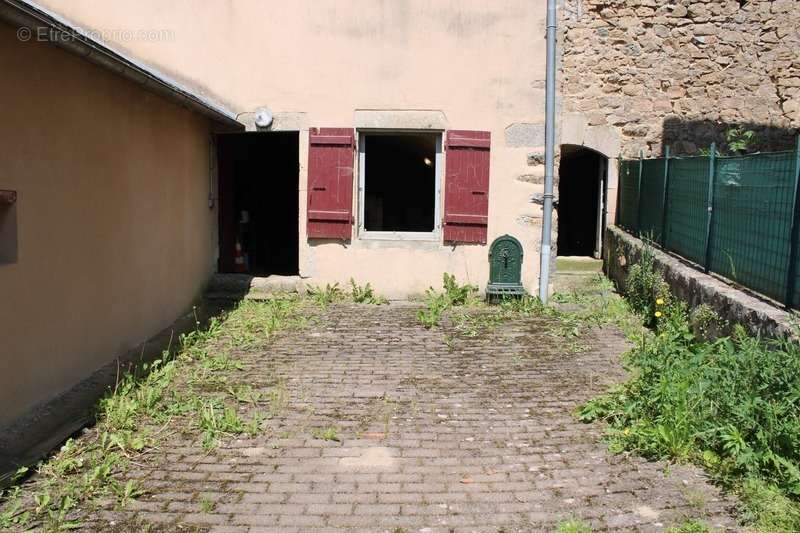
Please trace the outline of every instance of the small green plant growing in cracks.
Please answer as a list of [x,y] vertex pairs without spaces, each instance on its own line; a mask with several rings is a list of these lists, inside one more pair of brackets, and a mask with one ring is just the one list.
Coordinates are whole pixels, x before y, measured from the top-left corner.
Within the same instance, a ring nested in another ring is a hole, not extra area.
[[351,299],[356,303],[362,303],[374,305],[380,305],[388,303],[388,299],[375,293],[369,282],[363,286],[358,285],[353,278],[350,278],[351,291],[350,294]]
[[556,533],[591,533],[591,528],[589,524],[582,520],[578,519],[571,519],[565,521],[559,522],[556,528]]
[[325,287],[317,286],[309,286],[307,289],[308,296],[320,307],[324,308],[342,298],[342,292],[337,282],[332,285],[327,283]]
[[671,527],[667,529],[667,533],[710,533],[711,531],[707,525],[699,521],[693,520],[688,520],[679,525]]
[[216,507],[216,502],[208,497],[203,497],[200,501],[200,506],[201,510],[205,513],[209,513],[213,512]]
[[317,439],[321,440],[330,441],[340,441],[340,438],[338,434],[338,428],[331,426],[330,427],[318,428],[314,428],[312,431],[312,436]]
[[471,284],[466,284],[462,285],[457,282],[454,275],[443,273],[443,292],[438,292],[431,287],[425,293],[426,308],[419,311],[417,315],[419,321],[425,328],[429,329],[440,324],[442,314],[446,311],[454,307],[475,305],[480,302],[477,296],[478,287]]

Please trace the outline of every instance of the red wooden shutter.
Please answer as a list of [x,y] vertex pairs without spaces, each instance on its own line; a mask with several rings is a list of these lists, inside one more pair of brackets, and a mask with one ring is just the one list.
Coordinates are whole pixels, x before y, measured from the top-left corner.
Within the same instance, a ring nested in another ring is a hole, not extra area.
[[308,219],[307,230],[308,238],[350,239],[352,230],[353,173],[354,155],[354,134],[352,129],[344,128],[311,128],[310,133],[308,176],[308,206],[307,213]]
[[444,241],[449,242],[480,243],[484,245],[487,241],[490,146],[490,132],[451,130],[447,132],[446,149],[445,201],[444,212]]

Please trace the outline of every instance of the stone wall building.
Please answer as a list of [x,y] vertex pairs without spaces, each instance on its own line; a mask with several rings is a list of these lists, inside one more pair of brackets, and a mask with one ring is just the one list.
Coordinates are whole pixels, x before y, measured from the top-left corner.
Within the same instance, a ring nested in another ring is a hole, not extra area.
[[661,154],[667,143],[676,154],[694,154],[714,141],[724,146],[725,132],[733,127],[756,130],[761,140],[756,149],[771,150],[792,148],[800,120],[800,2],[792,0],[565,0],[561,18],[563,31],[561,84],[563,113],[567,123],[579,122],[587,127],[608,128],[607,133],[618,137],[623,153],[632,157],[642,151],[645,156]]

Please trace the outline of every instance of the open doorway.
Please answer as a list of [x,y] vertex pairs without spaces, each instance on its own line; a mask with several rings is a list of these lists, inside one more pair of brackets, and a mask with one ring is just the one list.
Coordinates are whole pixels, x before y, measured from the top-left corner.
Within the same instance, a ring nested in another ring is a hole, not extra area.
[[298,274],[299,208],[298,191],[299,169],[299,134],[295,132],[225,134],[218,137],[220,255],[219,270],[226,273],[245,273],[256,276]]
[[585,147],[573,145],[562,145],[560,155],[558,194],[558,224],[557,251],[559,256],[579,256],[599,258],[601,256],[602,238],[605,222],[607,159],[601,154]]

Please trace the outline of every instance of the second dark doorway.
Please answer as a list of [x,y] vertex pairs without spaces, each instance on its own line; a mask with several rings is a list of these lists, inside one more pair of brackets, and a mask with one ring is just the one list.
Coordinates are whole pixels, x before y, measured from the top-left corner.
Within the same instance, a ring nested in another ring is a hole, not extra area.
[[605,189],[607,159],[593,150],[578,146],[562,145],[559,169],[558,198],[558,227],[557,250],[558,256],[579,256],[600,257],[606,200]]
[[299,169],[299,136],[297,132],[249,133],[220,135],[218,139],[220,238],[220,272],[246,273],[257,276],[298,274],[299,208],[298,191]]

